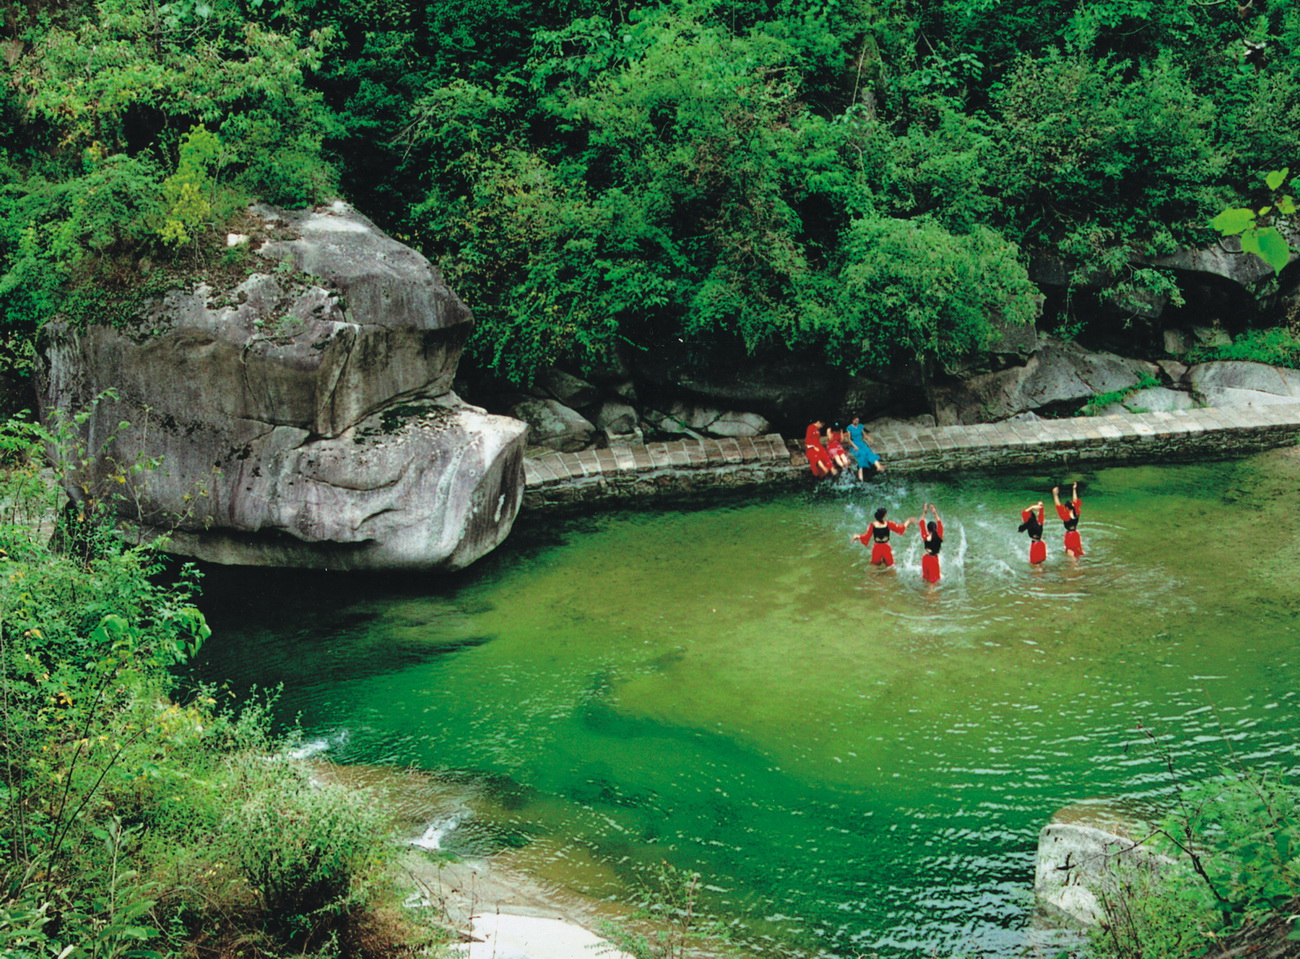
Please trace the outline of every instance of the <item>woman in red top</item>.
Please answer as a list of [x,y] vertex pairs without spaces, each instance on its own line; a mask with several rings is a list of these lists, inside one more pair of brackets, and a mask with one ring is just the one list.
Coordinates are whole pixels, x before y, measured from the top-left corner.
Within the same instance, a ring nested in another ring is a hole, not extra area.
[[1043,527],[1043,521],[1045,513],[1043,501],[1030,506],[1021,511],[1022,522],[1017,531],[1028,533],[1030,540],[1029,560],[1032,565],[1038,565],[1046,560],[1046,544],[1042,541]]
[[[936,508],[931,504],[927,504],[923,507],[918,526],[924,547],[921,567],[923,579],[930,583],[937,583],[941,577],[939,559],[939,554],[943,541],[943,525]],[[925,518],[927,509],[933,512],[934,519],[927,524]]]
[[1055,505],[1058,516],[1062,521],[1065,529],[1064,546],[1067,555],[1074,559],[1083,555],[1080,536],[1077,530],[1078,521],[1081,508],[1081,501],[1077,492],[1077,481],[1072,486],[1072,492],[1071,501],[1067,504],[1062,504],[1059,497],[1059,487],[1054,487],[1052,491]]
[[822,420],[816,420],[806,429],[805,442],[806,453],[813,476],[817,478],[822,478],[828,475],[837,475],[838,471],[821,441],[821,430],[824,424]]
[[903,534],[914,519],[910,518],[901,524],[885,520],[887,510],[882,507],[875,511],[875,518],[866,531],[853,537],[864,545],[872,545],[871,564],[892,567],[895,563],[889,539],[891,532]]

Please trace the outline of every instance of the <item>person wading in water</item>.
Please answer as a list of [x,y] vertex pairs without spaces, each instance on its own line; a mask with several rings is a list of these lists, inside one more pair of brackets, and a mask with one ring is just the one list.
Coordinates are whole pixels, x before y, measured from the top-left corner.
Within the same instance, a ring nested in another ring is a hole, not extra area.
[[1066,554],[1072,558],[1077,558],[1083,555],[1081,540],[1077,528],[1081,506],[1081,500],[1078,495],[1077,482],[1072,485],[1071,501],[1067,504],[1062,504],[1059,495],[1059,487],[1053,487],[1052,493],[1058,517],[1062,520],[1065,529],[1064,546]]
[[1043,527],[1043,520],[1045,513],[1044,504],[1041,500],[1036,504],[1032,505],[1021,511],[1022,522],[1017,531],[1028,533],[1030,541],[1029,564],[1036,566],[1044,562],[1046,558],[1046,544],[1042,541]]
[[[926,582],[937,583],[941,577],[939,555],[943,542],[943,524],[935,507],[931,504],[926,504],[922,510],[919,521],[919,530],[924,546],[924,553],[922,559],[922,576]],[[933,512],[934,519],[927,524],[925,518],[927,509]]]
[[891,532],[903,534],[915,518],[909,518],[902,524],[885,520],[887,510],[883,507],[875,511],[875,518],[866,531],[851,538],[872,547],[870,563],[888,568],[895,564],[890,541]]

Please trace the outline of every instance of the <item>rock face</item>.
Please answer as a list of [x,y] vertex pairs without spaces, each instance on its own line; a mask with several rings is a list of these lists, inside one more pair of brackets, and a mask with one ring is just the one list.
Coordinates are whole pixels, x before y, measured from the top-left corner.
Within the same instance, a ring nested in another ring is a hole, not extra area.
[[[90,453],[88,466],[68,483],[73,500],[117,491],[118,513],[147,532],[172,531],[172,549],[215,562],[329,568],[461,568],[495,547],[508,533],[522,500],[524,424],[462,404],[450,387],[472,317],[429,262],[342,203],[313,211],[253,210],[269,238],[252,240],[251,274],[236,283],[215,282],[169,293],[130,329],[49,323],[40,344],[39,396],[43,417],[89,411],[75,432]],[[161,468],[137,471],[131,465],[157,457]]]
[[1259,406],[1295,402],[1300,396],[1300,371],[1243,361],[1214,361],[1193,366],[1185,373],[1193,395],[1208,406]]
[[1113,354],[1088,352],[1074,343],[1043,337],[1039,342],[1037,351],[1025,365],[981,376],[934,390],[934,402],[938,426],[961,425],[1005,419],[1024,412],[1080,403],[1094,396],[1131,387],[1144,376],[1156,377],[1160,369],[1154,364]]
[[1135,392],[1126,397],[1123,401],[1112,404],[1100,411],[1100,415],[1109,415],[1136,412],[1167,412],[1194,408],[1196,401],[1187,393],[1160,387],[1154,387]]
[[665,432],[680,432],[692,436],[707,435],[718,437],[763,436],[769,432],[770,426],[768,421],[757,414],[716,409],[702,404],[676,401],[663,412],[647,411],[647,421]]

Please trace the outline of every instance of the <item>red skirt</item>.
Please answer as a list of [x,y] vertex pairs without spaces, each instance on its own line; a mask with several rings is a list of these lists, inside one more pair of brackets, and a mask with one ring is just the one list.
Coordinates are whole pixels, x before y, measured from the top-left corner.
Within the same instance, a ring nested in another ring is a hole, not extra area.
[[921,567],[923,579],[928,582],[934,583],[939,581],[941,576],[940,571],[939,556],[926,553],[922,557]]
[[887,543],[874,543],[871,556],[871,564],[876,565],[883,564],[887,566],[894,566],[894,559],[891,544]]
[[1031,564],[1036,565],[1045,561],[1047,554],[1046,543],[1040,540],[1039,541],[1031,542],[1029,556],[1029,560]]
[[811,471],[814,476],[819,478],[831,472],[833,465],[830,457],[824,448],[816,447],[811,447],[806,450],[806,454],[809,461]]
[[1067,552],[1072,552],[1077,556],[1083,556],[1080,534],[1077,530],[1065,532],[1064,541],[1064,547]]

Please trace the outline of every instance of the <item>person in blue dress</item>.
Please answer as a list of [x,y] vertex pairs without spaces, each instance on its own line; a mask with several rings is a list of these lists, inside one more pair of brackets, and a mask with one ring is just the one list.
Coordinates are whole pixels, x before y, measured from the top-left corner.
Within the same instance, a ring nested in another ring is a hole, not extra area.
[[865,480],[864,472],[868,469],[872,469],[876,472],[883,472],[885,468],[879,457],[868,444],[867,440],[869,436],[860,422],[860,418],[854,415],[847,429],[847,437],[850,448],[856,459],[858,481]]

